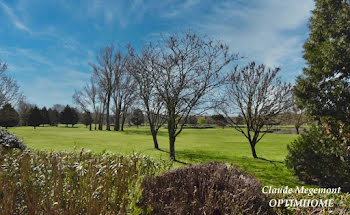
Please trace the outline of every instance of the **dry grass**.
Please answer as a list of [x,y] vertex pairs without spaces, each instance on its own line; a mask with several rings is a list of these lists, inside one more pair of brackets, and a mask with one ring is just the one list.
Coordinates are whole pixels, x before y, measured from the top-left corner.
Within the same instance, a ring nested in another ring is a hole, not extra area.
[[21,151],[16,150],[14,151],[1,151],[0,156],[0,214],[116,214],[137,213],[137,208],[135,206],[141,197],[141,189],[138,188],[143,176],[150,176],[169,168],[170,164],[164,161],[154,162],[149,157],[136,154],[130,155],[118,155],[110,153],[105,153],[98,155],[88,152],[81,151],[80,153],[54,152],[49,153],[40,151],[32,152],[28,150]]

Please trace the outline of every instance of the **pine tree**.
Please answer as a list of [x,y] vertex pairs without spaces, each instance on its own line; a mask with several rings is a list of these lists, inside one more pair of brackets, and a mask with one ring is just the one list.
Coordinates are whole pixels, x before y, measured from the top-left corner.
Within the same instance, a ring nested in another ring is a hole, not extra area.
[[326,119],[340,122],[344,125],[350,125],[350,0],[315,0],[316,7],[313,11],[313,15],[310,20],[309,29],[311,31],[307,40],[304,45],[304,58],[308,64],[303,70],[303,75],[298,77],[294,91],[299,105],[306,108],[308,112],[318,120]]
[[0,126],[4,127],[6,128],[16,126],[19,122],[19,116],[15,109],[9,104],[7,104],[3,106],[3,107],[0,111]]
[[79,115],[78,111],[74,108],[71,108],[71,118],[70,123],[72,126],[72,127],[76,124],[78,123],[79,119]]
[[50,108],[48,111],[49,121],[51,126],[57,126],[59,122],[60,116],[58,111],[56,110],[54,110]]
[[42,118],[41,113],[38,107],[36,106],[30,110],[29,118],[28,121],[28,125],[33,126],[35,130],[36,128],[36,127],[40,125],[42,121]]
[[69,123],[70,125],[71,123],[71,121],[73,120],[71,120],[73,116],[72,115],[72,110],[70,106],[68,104],[60,114],[60,121],[61,123],[66,125],[67,128]]
[[45,108],[47,107],[44,107],[40,110],[42,118],[42,122],[43,126],[46,124],[50,124],[49,114],[47,109]]

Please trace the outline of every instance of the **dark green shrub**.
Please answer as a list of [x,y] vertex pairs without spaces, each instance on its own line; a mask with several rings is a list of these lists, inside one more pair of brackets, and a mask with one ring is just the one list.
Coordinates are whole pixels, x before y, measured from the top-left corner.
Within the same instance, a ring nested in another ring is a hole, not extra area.
[[142,186],[143,190],[142,194],[141,207],[145,209],[152,207],[152,214],[246,214],[274,214],[268,203],[267,197],[261,193],[260,185],[259,181],[252,176],[241,171],[235,168],[228,168],[224,163],[211,162],[211,163],[179,168],[155,177],[148,177],[143,181]]
[[10,104],[5,104],[1,110],[0,108],[0,126],[5,127],[5,128],[12,127],[16,126],[19,122],[19,115],[16,111]]
[[8,149],[17,148],[22,150],[26,148],[26,146],[24,145],[22,140],[21,140],[13,134],[12,134],[5,129],[1,128],[0,129],[0,144],[1,148],[6,149]]
[[333,137],[323,128],[314,126],[299,137],[287,147],[288,149],[288,154],[286,160],[287,167],[292,168],[299,179],[308,183],[318,185],[324,187],[342,187],[342,191],[345,192],[350,191],[350,152],[347,150],[346,141],[341,141]]

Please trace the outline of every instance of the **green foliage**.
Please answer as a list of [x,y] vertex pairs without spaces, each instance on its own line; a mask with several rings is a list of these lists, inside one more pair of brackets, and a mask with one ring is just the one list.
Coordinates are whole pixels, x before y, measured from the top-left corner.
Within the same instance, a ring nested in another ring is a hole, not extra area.
[[21,152],[15,151],[7,153],[0,153],[0,214],[13,214],[14,211],[19,214],[125,214],[134,213],[135,209],[130,207],[130,203],[139,201],[138,196],[133,194],[139,187],[138,183],[142,183],[139,179],[145,176],[153,175],[169,168],[169,163],[162,161],[156,162],[145,156],[136,154],[130,155],[119,155],[108,153],[97,155],[90,152],[81,151],[80,153],[54,152],[48,153],[40,151],[33,152],[26,150]]
[[44,107],[40,110],[41,114],[42,124],[50,124],[50,120],[48,110],[47,111],[46,107]]
[[142,110],[138,109],[135,109],[132,114],[131,118],[131,122],[135,125],[138,126],[142,124],[143,122],[144,124],[144,116]]
[[317,6],[313,11],[313,15],[310,20],[309,28],[311,32],[307,40],[304,45],[304,58],[307,62],[307,66],[303,71],[303,76],[298,77],[294,91],[300,106],[305,107],[311,115],[319,119],[323,117],[330,117],[346,124],[350,124],[350,90],[349,82],[350,74],[350,5],[349,1],[343,0],[315,0]]
[[51,126],[58,125],[59,121],[59,112],[56,110],[54,110],[50,108],[48,111],[49,118],[50,124]]
[[[294,134],[278,134],[270,133],[266,134],[261,143],[257,148],[260,152],[260,156],[265,159],[255,159],[251,157],[251,151],[244,136],[231,128],[225,129],[185,129],[183,133],[177,138],[177,148],[178,154],[177,159],[188,164],[194,164],[202,162],[217,161],[233,163],[241,168],[257,177],[263,184],[279,186],[288,186],[305,185],[293,175],[293,171],[287,168],[283,162],[287,153],[287,144],[294,140],[298,136]],[[63,124],[56,127],[38,127],[36,131],[29,127],[19,127],[9,128],[10,131],[26,141],[26,145],[33,148],[48,151],[72,151],[75,144],[78,149],[84,148],[89,149],[96,153],[100,153],[106,148],[112,152],[129,154],[135,152],[140,152],[145,153],[155,159],[168,159],[168,138],[166,129],[161,128],[158,133],[158,141],[160,150],[150,150],[153,143],[150,130],[147,126],[138,128],[134,127],[128,128],[124,132],[90,131],[86,129],[84,125],[79,125],[74,129],[66,129]],[[179,167],[184,164],[175,161],[174,166]]]
[[321,127],[312,127],[310,130],[300,136],[287,147],[289,152],[286,158],[287,167],[294,169],[296,175],[302,180],[308,183],[326,187],[342,187],[342,191],[350,191],[350,152],[347,148],[345,141],[340,141],[336,139]]
[[[17,148],[22,150],[26,148],[26,147],[23,143],[23,141],[18,138],[13,134],[12,134],[6,130],[2,128],[0,128],[0,151],[1,149],[1,148],[9,150],[7,149],[10,149]],[[1,213],[1,209],[0,211]]]
[[7,104],[3,106],[1,110],[0,108],[0,126],[6,127],[11,127],[16,126],[19,122],[19,116],[15,109],[9,104]]
[[69,123],[70,125],[71,123],[72,127],[78,122],[79,118],[78,112],[73,108],[71,108],[68,104],[60,114],[60,122],[66,125],[67,127]]
[[190,124],[195,125],[197,124],[197,120],[196,116],[191,115],[191,116],[188,117],[186,121],[186,124]]
[[219,122],[227,123],[227,122],[224,116],[220,114],[215,115],[211,116],[212,119],[216,121],[221,121]]
[[207,121],[205,117],[203,116],[201,117],[199,117],[197,121],[197,124],[202,125],[208,124],[207,123]]
[[35,128],[41,124],[42,122],[42,116],[40,111],[36,105],[35,107],[33,107],[30,111],[28,120],[28,124],[29,126],[33,126]]

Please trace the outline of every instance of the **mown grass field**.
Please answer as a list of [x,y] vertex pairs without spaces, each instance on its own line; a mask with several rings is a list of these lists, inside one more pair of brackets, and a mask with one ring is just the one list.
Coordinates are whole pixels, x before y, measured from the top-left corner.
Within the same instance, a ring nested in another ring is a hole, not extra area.
[[[294,140],[297,136],[293,134],[267,134],[258,144],[256,148],[259,159],[252,158],[249,144],[243,135],[230,128],[218,129],[184,129],[182,133],[177,137],[175,147],[177,160],[182,161],[174,163],[174,168],[183,165],[182,163],[191,164],[213,160],[231,163],[254,175],[266,185],[283,186],[292,186],[303,185],[284,164],[284,159],[287,153],[287,144]],[[153,142],[148,127],[132,128],[126,127],[124,132],[106,131],[90,131],[82,125],[78,125],[73,128],[61,125],[58,127],[37,127],[37,130],[32,127],[22,127],[10,128],[9,130],[24,140],[25,144],[36,149],[51,151],[78,151],[82,149],[98,153],[104,151],[109,151],[117,153],[130,153],[137,152],[149,155],[155,159],[168,159],[168,145],[167,130],[163,129],[159,131],[158,139],[161,151],[153,148]]]

